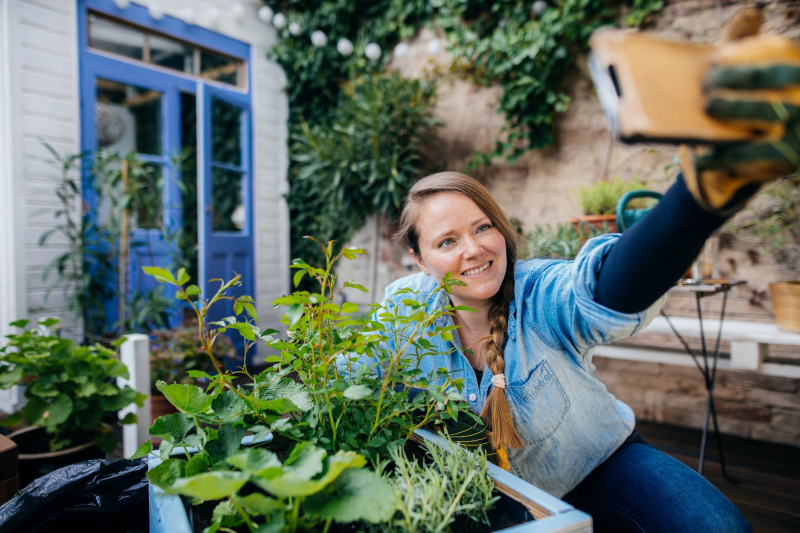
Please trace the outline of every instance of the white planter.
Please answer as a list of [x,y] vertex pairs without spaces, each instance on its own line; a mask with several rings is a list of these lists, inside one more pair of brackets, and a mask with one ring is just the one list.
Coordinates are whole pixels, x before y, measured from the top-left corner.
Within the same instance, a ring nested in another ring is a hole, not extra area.
[[[505,505],[510,510],[516,510],[516,514],[522,514],[528,521],[499,531],[510,533],[540,533],[549,532],[590,533],[592,529],[592,521],[590,516],[527,482],[490,463],[488,467],[488,471],[502,497],[497,505]],[[180,497],[176,495],[165,495],[162,489],[149,485],[150,533],[192,533],[189,517]],[[421,428],[415,433],[420,439],[443,445],[444,441],[438,434]],[[149,460],[149,469],[155,468],[162,461],[158,458],[154,457]],[[244,437],[243,444],[251,441],[253,437]],[[176,449],[173,453],[183,454],[183,449]]]

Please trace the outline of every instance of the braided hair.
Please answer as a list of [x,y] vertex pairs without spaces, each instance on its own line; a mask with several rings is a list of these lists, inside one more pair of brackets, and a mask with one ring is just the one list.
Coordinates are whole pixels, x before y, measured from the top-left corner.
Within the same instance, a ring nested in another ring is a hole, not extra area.
[[[466,175],[456,172],[441,172],[424,178],[416,182],[407,194],[400,219],[400,225],[396,238],[404,246],[412,250],[416,257],[420,257],[419,232],[416,226],[422,203],[428,198],[438,193],[453,192],[463,194],[472,200],[491,221],[505,238],[507,266],[501,287],[495,295],[488,315],[490,334],[485,343],[486,364],[494,375],[503,374],[505,366],[503,344],[508,327],[508,307],[514,296],[514,279],[513,270],[516,259],[517,235],[498,203],[478,181]],[[503,388],[493,386],[488,396],[480,415],[486,425],[493,448],[523,448],[524,444],[514,428]]]

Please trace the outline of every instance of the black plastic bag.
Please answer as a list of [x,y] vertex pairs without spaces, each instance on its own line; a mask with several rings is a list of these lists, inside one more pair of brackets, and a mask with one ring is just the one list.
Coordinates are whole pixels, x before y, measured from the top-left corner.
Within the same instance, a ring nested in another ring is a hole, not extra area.
[[121,459],[115,460],[96,459],[81,462],[61,468],[39,478],[20,491],[7,503],[0,507],[0,533],[28,533],[60,531],[65,532],[71,531],[113,533],[146,533],[149,527],[147,465],[146,461]]

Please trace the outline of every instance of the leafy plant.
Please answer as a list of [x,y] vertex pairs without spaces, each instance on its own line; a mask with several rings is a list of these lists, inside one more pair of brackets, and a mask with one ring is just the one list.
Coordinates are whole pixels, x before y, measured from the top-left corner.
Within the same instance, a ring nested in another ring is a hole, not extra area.
[[382,463],[378,469],[394,489],[396,512],[389,526],[382,524],[380,531],[434,533],[449,531],[456,519],[490,525],[487,513],[499,498],[494,491],[494,483],[487,473],[487,461],[485,453],[479,449],[471,453],[464,448],[448,442],[449,450],[430,444],[426,445],[427,460],[420,462],[410,458],[402,449],[393,450],[390,454],[392,468],[388,468],[389,463]]
[[[8,343],[0,349],[0,388],[7,389],[18,384],[25,385],[26,405],[18,412],[6,418],[1,425],[17,425],[23,420],[31,425],[42,425],[50,436],[50,450],[55,451],[94,440],[103,451],[110,452],[116,447],[116,439],[110,427],[104,425],[104,419],[111,417],[115,419],[118,411],[134,402],[140,407],[146,397],[127,386],[119,388],[115,378],[128,378],[128,371],[124,364],[117,359],[113,351],[100,345],[78,346],[73,341],[56,336],[52,331],[60,322],[55,319],[42,320],[36,327],[28,327],[29,321],[23,319],[10,324],[22,331],[7,336]],[[131,412],[120,422],[124,424],[135,423],[136,417]]]
[[759,202],[754,202],[748,210],[728,224],[728,228],[736,235],[758,239],[760,244],[777,264],[794,272],[800,279],[800,174],[795,174],[771,184],[761,192]]
[[[42,274],[45,281],[53,273],[58,274],[45,294],[57,289],[66,293],[67,309],[83,319],[85,333],[88,338],[99,338],[108,334],[111,329],[130,331],[139,328],[150,329],[169,326],[170,302],[159,290],[146,290],[131,294],[129,276],[131,252],[135,251],[152,259],[156,257],[150,239],[131,238],[134,229],[156,230],[167,247],[180,238],[180,232],[171,230],[164,224],[160,167],[141,160],[134,152],[115,152],[104,150],[62,156],[48,144],[43,143],[53,156],[52,163],[59,168],[61,176],[55,192],[62,206],[55,212],[57,224],[39,237],[39,245],[46,245],[56,234],[67,241],[68,249],[53,259]],[[82,188],[98,196],[98,210],[85,210],[80,192]],[[110,302],[117,300],[117,324],[111,324],[107,318]]]
[[520,256],[529,259],[535,258],[542,259],[575,259],[585,239],[583,233],[577,231],[574,225],[569,223],[560,223],[553,226],[545,225],[536,225],[532,232],[525,233],[523,252]]
[[[410,314],[392,306],[374,305],[375,318],[359,317],[356,303],[337,304],[337,277],[332,270],[340,258],[353,259],[364,251],[346,248],[334,254],[332,242],[318,243],[326,259],[325,268],[317,268],[297,259],[293,264],[296,286],[306,275],[317,283],[318,292],[298,291],[275,302],[288,308],[282,320],[289,327],[289,340],[275,338],[276,331],[260,331],[251,297],[229,297],[226,292],[240,282],[238,276],[227,282],[220,281],[220,290],[207,301],[194,300],[200,291],[182,268],[176,276],[161,268],[146,268],[157,280],[175,286],[178,297],[196,311],[201,343],[217,372],[216,376],[194,369],[188,375],[207,379],[210,384],[206,391],[194,385],[157,383],[157,387],[180,412],[156,419],[149,433],[163,439],[157,453],[164,463],[148,475],[151,481],[164,489],[208,500],[224,499],[215,512],[218,527],[242,521],[254,531],[261,516],[287,525],[289,532],[322,521],[374,520],[378,518],[375,510],[351,509],[351,483],[378,488],[378,478],[355,472],[342,473],[341,480],[332,465],[310,466],[328,458],[336,464],[357,468],[399,449],[417,427],[469,415],[478,420],[458,394],[463,384],[440,371],[425,377],[419,369],[419,359],[435,352],[429,337],[435,335],[452,336],[452,327],[434,327],[435,320],[456,308],[428,311],[426,304],[409,298]],[[245,339],[245,365],[235,375],[221,370],[213,343],[229,329],[237,329]],[[251,431],[258,442],[271,432],[279,443],[296,443],[283,467],[265,450],[244,450],[240,442],[246,431]],[[280,353],[266,359],[274,365],[255,377],[246,368],[246,354],[259,341]],[[250,318],[231,317],[206,324],[205,317],[215,302],[232,299],[234,311]],[[268,493],[257,497],[264,506],[249,508],[239,491],[248,481]],[[456,281],[445,279],[438,289],[449,292]],[[135,454],[140,457],[153,451],[149,441]],[[374,364],[357,364],[363,356],[373,356]],[[288,493],[296,483],[308,492]],[[181,446],[186,458],[170,457]],[[385,348],[390,337],[397,345],[396,351]],[[348,281],[341,286],[364,290],[361,286]]]
[[618,175],[608,180],[603,180],[597,181],[589,185],[580,184],[575,191],[581,206],[584,215],[608,215],[615,214],[618,201],[624,194],[631,191],[645,188],[643,184],[636,180],[627,181],[623,181]]
[[401,205],[403,194],[423,172],[425,164],[419,148],[427,143],[437,121],[429,115],[436,93],[436,85],[428,80],[408,80],[395,73],[384,76],[365,76],[344,84],[342,98],[331,125],[310,125],[301,119],[300,127],[292,136],[291,154],[293,165],[288,201],[292,211],[294,254],[315,263],[325,261],[318,247],[301,237],[308,234],[317,235],[322,241],[335,240],[345,242],[362,226],[366,216],[376,212],[389,212]]

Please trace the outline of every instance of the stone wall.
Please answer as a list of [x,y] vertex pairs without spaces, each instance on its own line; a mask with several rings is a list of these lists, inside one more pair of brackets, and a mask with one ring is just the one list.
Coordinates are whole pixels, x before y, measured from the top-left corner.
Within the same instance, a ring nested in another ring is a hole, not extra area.
[[[567,81],[572,100],[568,111],[557,118],[556,143],[542,150],[532,151],[512,165],[500,161],[476,174],[500,203],[508,216],[517,218],[528,231],[538,224],[555,224],[580,214],[574,191],[577,186],[614,176],[647,181],[652,189],[664,191],[675,177],[674,147],[662,145],[625,145],[611,139],[583,57],[578,57],[576,70]],[[798,379],[766,376],[753,373],[719,371],[717,391],[717,406],[722,432],[800,446],[800,400]],[[638,418],[701,428],[706,396],[698,369],[657,364],[624,362],[597,358],[598,377],[607,384],[611,392],[633,406]],[[500,133],[503,119],[497,113],[498,87],[478,87],[446,75],[442,79],[435,114],[444,123],[428,153],[438,169],[462,170],[474,150],[488,150]],[[727,304],[728,318],[767,322],[773,320],[767,289],[768,282],[790,278],[791,274],[752,254],[753,243],[725,238],[721,252],[720,276],[747,280],[747,284],[733,289]],[[340,272],[342,279],[356,279],[373,290],[368,294],[349,291],[346,298],[366,303],[380,298],[387,283],[417,269],[406,252],[391,244],[391,224],[372,218],[351,243],[374,253],[370,259],[350,262]],[[696,42],[715,42],[726,19],[746,2],[701,0],[671,1],[653,22],[650,31]],[[411,52],[393,65],[409,77],[428,71],[445,72],[449,60],[444,53],[432,58],[425,52],[428,42],[437,36],[424,30],[410,44]],[[800,41],[800,1],[766,2],[764,31],[780,33]],[[665,309],[673,316],[696,316],[694,297],[669,296]],[[703,315],[715,317],[722,301],[716,297],[703,300]]]

